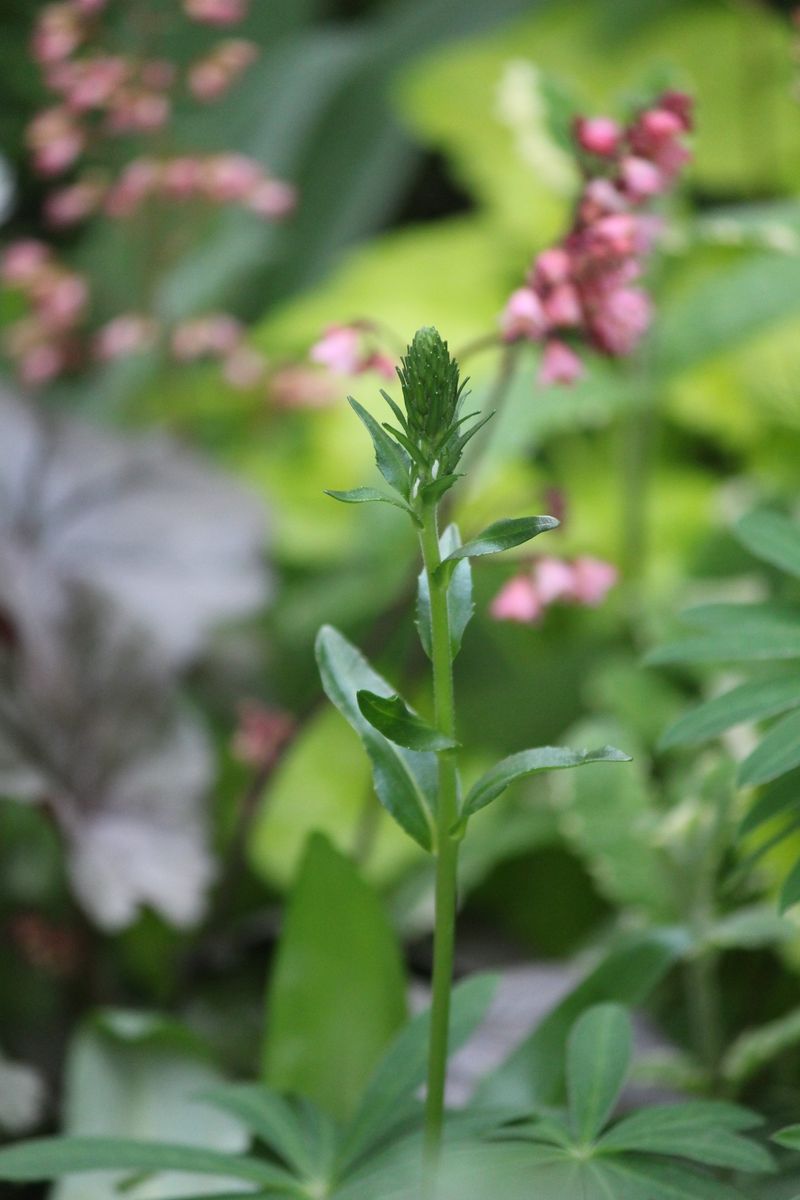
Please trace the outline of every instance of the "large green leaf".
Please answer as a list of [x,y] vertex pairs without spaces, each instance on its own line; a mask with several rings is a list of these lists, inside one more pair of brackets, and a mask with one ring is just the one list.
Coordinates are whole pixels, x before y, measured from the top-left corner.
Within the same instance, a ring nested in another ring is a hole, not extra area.
[[18,1182],[52,1179],[69,1174],[91,1171],[121,1171],[150,1172],[173,1171],[243,1180],[269,1186],[296,1186],[293,1177],[280,1168],[255,1158],[223,1154],[192,1146],[108,1138],[73,1137],[35,1140],[0,1150],[0,1179]]
[[539,772],[566,769],[593,763],[615,763],[631,761],[630,756],[613,747],[607,746],[591,751],[580,751],[565,747],[554,747],[546,746],[519,752],[502,760],[482,776],[471,789],[464,802],[463,816],[468,817],[493,801],[513,782]]
[[[424,1081],[426,1073],[430,1024],[430,1010],[426,1010],[399,1032],[378,1066],[364,1094],[355,1116],[346,1133],[341,1155],[342,1169],[356,1160],[404,1114],[408,1100]],[[498,977],[489,975],[476,975],[455,987],[452,997],[448,1048],[451,1053],[467,1040],[484,1017],[497,987]]]
[[794,711],[774,725],[760,743],[742,763],[738,773],[738,782],[743,786],[754,786],[771,781],[800,765],[800,713]]
[[354,1110],[378,1058],[405,1016],[405,977],[398,944],[377,896],[362,880],[352,863],[320,835],[312,835],[290,901],[268,993],[264,1077],[269,1086],[306,1095],[331,1114],[345,1118]]
[[757,557],[787,572],[795,577],[800,579],[800,530],[795,522],[786,516],[777,512],[756,511],[737,521],[735,532],[740,541]]
[[435,804],[437,784],[437,767],[435,754],[409,750],[398,746],[379,733],[362,715],[357,699],[357,692],[366,690],[388,698],[394,695],[394,690],[374,671],[356,648],[336,630],[325,625],[319,632],[316,642],[316,655],[324,690],[330,699],[361,737],[372,764],[375,789],[382,804],[409,834],[427,850],[432,846],[432,814]]
[[487,1104],[512,1105],[560,1105],[565,1099],[564,1057],[568,1035],[576,1019],[586,1010],[597,1004],[609,1002],[632,1006],[642,1001],[688,948],[688,934],[674,929],[632,937],[608,954],[565,999],[561,1001],[499,1069],[480,1086],[476,1099]]
[[776,678],[745,683],[692,709],[667,729],[661,740],[662,747],[699,743],[714,737],[738,724],[777,715],[789,709],[800,706],[800,681],[787,675]]
[[581,1143],[589,1143],[599,1134],[615,1107],[629,1070],[632,1053],[632,1031],[630,1019],[625,1009],[612,1003],[591,1008],[580,1017],[571,1031],[567,1045],[566,1077],[570,1116],[573,1132]]
[[371,726],[392,742],[411,750],[436,752],[454,748],[459,744],[448,736],[440,732],[417,714],[397,695],[386,697],[367,690],[358,690],[356,698],[360,711]]
[[[472,575],[469,560],[464,559],[455,566],[449,582],[447,597],[449,621],[451,653],[454,659],[459,652],[464,632],[474,612],[474,605],[472,597]],[[427,572],[423,569],[418,578],[416,621],[422,645],[428,657],[432,658],[430,596]],[[440,537],[440,553],[443,559],[461,545],[460,533],[456,524],[450,524]]]

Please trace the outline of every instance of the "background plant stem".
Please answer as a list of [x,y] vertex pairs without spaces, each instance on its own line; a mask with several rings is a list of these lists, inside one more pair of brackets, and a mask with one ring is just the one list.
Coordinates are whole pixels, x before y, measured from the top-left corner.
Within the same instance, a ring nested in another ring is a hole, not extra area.
[[[437,821],[436,871],[433,988],[425,1121],[425,1155],[430,1189],[439,1158],[442,1139],[450,1009],[454,955],[457,887],[458,840],[451,832],[458,815],[458,784],[455,751],[449,750],[438,754],[439,774]],[[430,588],[432,654],[436,726],[442,732],[455,737],[455,716],[452,657],[447,599],[447,583],[435,577],[440,562],[437,511],[432,505],[425,512],[421,540],[424,563]]]

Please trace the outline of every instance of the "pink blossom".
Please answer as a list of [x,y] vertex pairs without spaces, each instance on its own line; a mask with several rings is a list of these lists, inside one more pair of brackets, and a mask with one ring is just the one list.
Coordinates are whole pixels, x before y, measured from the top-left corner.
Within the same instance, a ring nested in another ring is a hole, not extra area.
[[161,167],[154,159],[140,158],[129,163],[107,195],[105,208],[108,215],[117,218],[129,217],[136,212],[142,202],[154,193],[161,181]]
[[333,325],[327,328],[323,336],[310,349],[309,356],[312,361],[324,366],[338,374],[349,375],[357,373],[361,369],[362,361],[360,332],[352,326]]
[[554,384],[570,384],[574,382],[584,374],[584,366],[578,355],[562,341],[555,339],[549,339],[545,345],[538,377],[540,384],[547,386]]
[[238,348],[242,335],[242,327],[239,321],[228,314],[218,313],[190,319],[179,323],[172,332],[172,353],[178,361],[189,362],[206,356],[223,357],[230,354]]
[[277,370],[270,375],[268,383],[269,398],[277,408],[292,409],[314,409],[326,407],[335,402],[339,395],[338,388],[332,383],[330,375],[299,364],[284,367]]
[[544,299],[544,310],[548,326],[552,328],[559,327],[571,327],[578,326],[583,318],[582,308],[578,291],[573,285],[566,283],[556,286]]
[[62,348],[55,344],[41,344],[32,348],[21,356],[18,363],[19,375],[23,384],[30,387],[39,387],[51,381],[63,371],[66,364],[65,357]]
[[258,57],[259,49],[255,43],[244,39],[230,39],[219,43],[211,53],[191,66],[187,78],[188,87],[197,100],[212,101],[220,97],[240,78],[243,73]]
[[92,16],[102,12],[107,6],[108,0],[72,0],[77,10],[81,12],[83,15]]
[[227,25],[239,23],[246,17],[249,6],[249,0],[184,0],[184,8],[187,14],[191,19],[201,22],[214,25]]
[[198,190],[202,177],[203,165],[198,159],[188,156],[179,156],[164,163],[161,176],[164,193],[173,199],[182,200],[188,199]]
[[525,574],[516,576],[508,581],[492,601],[490,607],[490,615],[498,620],[506,620],[531,625],[539,620],[544,610],[544,606],[531,575]]
[[231,153],[211,157],[206,161],[203,182],[205,191],[209,198],[217,202],[244,201],[262,180],[263,173],[259,163],[243,154]]
[[574,598],[577,603],[591,607],[596,607],[600,605],[611,588],[618,580],[618,570],[611,564],[590,556],[583,556],[575,559],[573,565],[574,587]]
[[237,390],[246,391],[251,391],[263,381],[267,364],[264,355],[252,347],[241,345],[233,350],[228,356],[223,359],[222,369],[224,378],[229,385]]
[[606,295],[590,318],[591,331],[595,342],[599,348],[610,355],[623,356],[630,354],[648,327],[652,316],[652,306],[647,294],[638,289],[622,288]]
[[51,250],[43,242],[32,239],[23,239],[12,243],[4,251],[0,265],[0,277],[6,284],[17,285],[30,283],[51,260]]
[[537,559],[534,570],[534,579],[537,593],[543,605],[548,606],[556,601],[573,598],[575,590],[574,567],[566,560],[550,556],[543,556]]
[[104,107],[129,75],[130,68],[126,60],[118,56],[100,56],[62,65],[59,70],[50,75],[51,86],[64,93],[69,108],[76,112],[83,112]]
[[660,193],[667,187],[668,181],[656,165],[647,159],[636,156],[627,156],[622,160],[620,168],[621,179],[627,194],[637,201],[647,199]]
[[572,270],[572,258],[565,248],[556,245],[540,253],[535,260],[534,267],[531,277],[531,287],[536,289],[548,286],[554,286],[568,281]]
[[282,710],[266,706],[258,701],[249,700],[240,704],[238,725],[232,741],[232,751],[235,759],[257,769],[268,769],[274,765],[284,747],[294,734],[296,723],[293,717]]
[[578,118],[575,124],[575,132],[578,143],[584,150],[602,157],[614,157],[619,147],[623,132],[621,127],[616,121],[603,117],[596,118]]
[[513,292],[502,315],[501,322],[502,333],[505,340],[512,341],[523,337],[532,340],[538,340],[547,329],[547,320],[541,301],[531,288],[523,287]]
[[149,348],[154,342],[157,332],[157,324],[152,318],[144,314],[134,313],[125,313],[119,315],[101,327],[94,338],[93,347],[95,357],[101,361],[111,361]]
[[80,222],[95,212],[101,202],[105,190],[103,185],[97,182],[86,180],[71,185],[50,193],[46,198],[44,204],[44,215],[48,224],[56,228],[64,228]]
[[374,371],[388,381],[395,381],[396,377],[396,365],[394,360],[387,354],[380,352],[375,352],[367,357],[363,363],[363,369]]
[[271,179],[264,179],[253,187],[246,199],[246,205],[248,209],[264,219],[281,219],[287,216],[294,210],[297,200],[296,189],[283,181]]
[[34,165],[41,174],[52,175],[61,173],[74,163],[85,147],[85,132],[76,122],[67,109],[62,107],[54,107],[42,111],[30,122],[26,134],[28,143],[33,153]]
[[67,58],[76,50],[83,40],[84,32],[79,13],[70,2],[48,4],[39,12],[31,43],[31,51],[35,60],[43,65],[62,61]]
[[156,92],[125,89],[116,93],[109,108],[106,128],[112,133],[119,134],[134,132],[153,132],[163,127],[169,119],[171,108],[169,97]]
[[79,275],[64,271],[38,284],[33,296],[39,317],[49,329],[66,330],[72,328],[82,317],[88,301],[88,285]]

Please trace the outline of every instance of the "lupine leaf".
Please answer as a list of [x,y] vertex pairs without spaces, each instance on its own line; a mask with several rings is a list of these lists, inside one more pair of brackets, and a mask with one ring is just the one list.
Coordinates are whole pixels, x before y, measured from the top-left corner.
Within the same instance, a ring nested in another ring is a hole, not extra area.
[[370,724],[393,743],[411,750],[435,752],[455,748],[459,743],[436,729],[410,709],[403,699],[397,695],[386,697],[367,690],[359,690],[356,697],[361,713]]
[[565,747],[551,747],[547,746],[523,751],[503,759],[481,777],[467,795],[463,809],[463,817],[467,817],[492,802],[513,782],[537,772],[571,768],[591,763],[608,762],[631,762],[630,756],[613,747],[607,746],[591,751],[580,751]]
[[580,1017],[570,1034],[567,1046],[567,1088],[570,1116],[574,1134],[583,1143],[591,1142],[599,1133],[613,1111],[629,1070],[632,1052],[632,1031],[630,1019],[625,1009],[612,1003],[593,1007]]
[[199,1095],[198,1099],[234,1116],[261,1142],[297,1171],[309,1175],[314,1171],[315,1163],[302,1122],[295,1110],[287,1099],[263,1084],[243,1083],[227,1085]]
[[793,712],[774,725],[765,736],[761,742],[741,764],[738,773],[738,781],[741,786],[753,786],[769,782],[800,765],[800,712]]
[[281,1168],[251,1157],[229,1155],[194,1147],[108,1138],[73,1137],[66,1138],[38,1139],[0,1150],[0,1179],[18,1182],[51,1179],[78,1172],[105,1170],[148,1172],[175,1171],[240,1179],[267,1186],[296,1185],[294,1178]]
[[783,676],[777,678],[745,683],[722,695],[708,701],[689,711],[667,729],[660,742],[663,748],[698,743],[716,736],[737,724],[773,716],[800,705],[800,681],[793,677]]
[[460,559],[498,553],[525,543],[542,533],[556,528],[560,523],[556,518],[549,516],[534,516],[499,520],[488,527],[475,538],[451,551],[439,568],[440,572],[445,573],[452,570],[452,564]]
[[352,397],[348,397],[349,403],[367,429],[372,439],[378,468],[386,481],[407,500],[410,484],[410,461],[406,453],[366,409]]
[[600,1174],[603,1180],[603,1190],[597,1194],[597,1200],[667,1200],[743,1200],[742,1191],[705,1174],[700,1174],[676,1163],[659,1161],[637,1156],[614,1156],[607,1160],[593,1159],[587,1165],[588,1170]]
[[[448,586],[447,598],[450,634],[451,653],[454,659],[460,650],[464,632],[474,612],[471,566],[468,559],[463,559],[455,565]],[[430,596],[427,572],[423,569],[418,578],[416,621],[422,646],[428,657],[432,657]],[[451,523],[440,536],[440,552],[443,559],[462,543],[457,525]]]
[[368,503],[375,502],[389,504],[411,515],[415,522],[419,524],[418,518],[409,505],[393,497],[387,496],[376,489],[369,487],[359,487],[349,490],[341,491],[326,489],[325,494],[343,503]]
[[[721,1076],[728,1082],[739,1088],[749,1079],[786,1050],[800,1043],[800,1008],[795,1008],[783,1016],[759,1027],[747,1030],[738,1037],[725,1053],[721,1067]],[[795,936],[797,930],[790,925]]]
[[772,1140],[783,1147],[794,1150],[800,1151],[800,1124],[788,1126],[774,1134]]
[[744,836],[777,817],[783,815],[796,807],[800,807],[800,770],[788,773],[765,789],[756,803],[743,819],[740,828],[740,836]]
[[753,1123],[751,1114],[739,1112],[727,1113],[723,1104],[717,1117],[714,1101],[671,1105],[659,1105],[641,1110],[622,1120],[600,1139],[598,1146],[605,1150],[671,1155],[692,1160],[704,1165],[750,1172],[770,1172],[773,1168],[771,1157],[764,1148],[752,1140],[739,1136],[737,1128],[749,1128]]
[[754,555],[800,579],[800,530],[795,523],[785,515],[775,512],[760,511],[749,514],[740,520],[735,527],[736,536]]
[[782,888],[779,902],[780,912],[785,912],[800,901],[800,860],[794,867],[787,878]]
[[677,663],[703,663],[787,660],[800,657],[800,625],[795,629],[787,626],[778,628],[766,625],[762,628],[749,630],[747,637],[743,638],[737,629],[727,629],[720,633],[683,639],[655,649],[647,654],[645,662],[650,665],[659,665]]
[[366,690],[389,697],[394,691],[371,667],[355,646],[331,626],[322,626],[316,638],[316,655],[323,687],[329,698],[360,736],[372,763],[374,786],[380,801],[405,831],[428,851],[432,845],[432,813],[435,802],[437,783],[437,763],[434,753],[407,750],[391,742],[371,726],[361,713],[356,697],[359,690]]
[[[405,1112],[404,1105],[424,1081],[426,1073],[430,1024],[430,1009],[413,1018],[397,1035],[377,1067],[363,1096],[358,1110],[346,1133],[340,1163],[342,1167],[355,1161]],[[466,1041],[484,1017],[497,988],[498,978],[492,975],[476,975],[455,987],[452,996],[448,1051],[453,1052]]]

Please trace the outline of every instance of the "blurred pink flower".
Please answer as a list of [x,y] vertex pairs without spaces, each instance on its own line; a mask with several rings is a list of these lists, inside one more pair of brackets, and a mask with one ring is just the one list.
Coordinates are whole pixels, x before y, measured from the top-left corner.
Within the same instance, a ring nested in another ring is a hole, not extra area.
[[239,23],[247,16],[249,5],[249,0],[184,0],[184,8],[186,13],[191,19],[204,23],[215,25],[227,25]]
[[42,65],[61,61],[69,57],[83,41],[84,33],[80,10],[71,3],[66,2],[45,5],[38,14],[31,42],[31,53],[35,60]]
[[608,592],[618,581],[618,570],[611,564],[590,556],[583,556],[575,559],[573,565],[573,577],[574,597],[577,603],[591,607],[595,607],[601,604]]
[[280,368],[271,374],[268,381],[268,397],[275,407],[284,409],[321,408],[333,404],[340,394],[328,374],[297,364]]
[[253,187],[246,199],[246,205],[249,210],[266,219],[282,219],[291,213],[296,206],[297,200],[296,189],[291,185],[279,180],[269,179],[264,179]]
[[45,243],[34,239],[24,239],[12,243],[5,249],[0,264],[0,276],[5,283],[13,285],[29,283],[51,259],[51,251]]
[[48,328],[61,331],[71,329],[83,316],[88,300],[88,287],[82,276],[65,271],[60,273],[54,273],[48,278],[38,283],[32,295],[39,318]]
[[539,620],[544,610],[544,606],[532,578],[528,574],[516,576],[508,581],[492,601],[490,607],[490,615],[498,620],[505,620],[528,624],[534,623]]
[[246,700],[239,705],[237,728],[232,739],[231,748],[234,757],[239,761],[254,768],[264,770],[271,768],[277,761],[283,749],[296,730],[296,720],[288,713],[253,700]]
[[578,118],[575,123],[575,135],[579,145],[588,152],[605,157],[613,157],[618,150],[623,134],[621,126],[615,121],[609,118],[598,117],[596,118]]
[[359,330],[352,326],[344,325],[334,325],[328,327],[322,337],[311,348],[309,355],[311,361],[318,363],[339,374],[348,375],[357,373],[362,367],[361,336]]
[[556,384],[571,384],[585,373],[585,369],[580,358],[568,345],[557,339],[549,339],[545,344],[538,377],[539,382],[545,386]]
[[590,319],[590,326],[593,338],[599,349],[614,356],[624,356],[631,353],[650,323],[652,312],[652,306],[648,295],[639,289],[625,288],[613,291],[602,297]]
[[111,361],[149,348],[154,342],[158,332],[158,326],[154,319],[145,314],[135,313],[123,313],[114,318],[99,329],[94,338],[93,344],[94,356],[100,361]]
[[105,193],[105,186],[99,182],[86,180],[78,182],[50,193],[45,199],[43,209],[45,219],[50,226],[57,228],[64,228],[75,224],[85,219],[97,210]]
[[532,289],[525,287],[513,292],[502,315],[501,322],[503,337],[507,340],[516,340],[523,337],[533,340],[539,340],[548,325],[540,299]]
[[235,389],[243,391],[251,391],[260,385],[264,379],[267,365],[265,356],[255,348],[244,345],[239,345],[222,360],[222,371],[224,379]]
[[60,174],[75,162],[84,150],[86,139],[85,131],[79,126],[67,108],[56,106],[39,112],[29,124],[26,133],[27,141],[33,155],[34,166],[39,173],[46,175]]
[[665,180],[663,174],[654,163],[645,158],[634,156],[627,156],[622,161],[620,167],[621,180],[628,195],[635,200],[645,200],[662,192],[665,187]]
[[230,314],[216,313],[186,320],[177,324],[172,333],[171,346],[173,355],[178,361],[189,362],[208,356],[213,357],[223,357],[237,349],[241,341],[243,330],[240,322]]
[[239,153],[229,153],[209,157],[205,162],[203,181],[203,188],[210,199],[221,203],[246,200],[249,195],[262,180],[262,168],[256,160]]
[[547,606],[559,600],[572,598],[574,591],[574,570],[573,565],[565,560],[550,556],[542,556],[536,560],[534,575],[537,592],[543,605]]
[[187,76],[187,84],[192,95],[197,99],[205,102],[214,101],[227,92],[241,77],[244,72],[259,56],[259,48],[256,43],[243,39],[230,39],[220,42],[210,54],[194,63],[189,69]]

